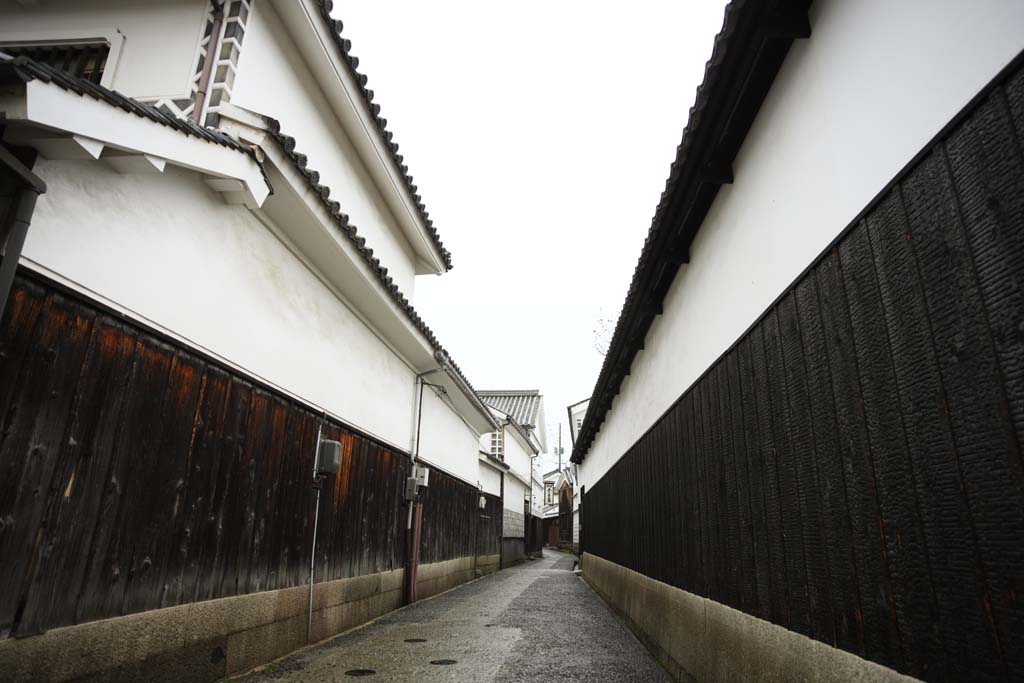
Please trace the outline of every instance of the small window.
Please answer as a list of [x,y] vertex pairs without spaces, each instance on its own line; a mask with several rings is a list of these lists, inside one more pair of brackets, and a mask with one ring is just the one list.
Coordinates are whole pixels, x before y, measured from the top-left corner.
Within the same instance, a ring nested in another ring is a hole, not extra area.
[[106,43],[49,43],[43,44],[0,45],[0,51],[14,57],[23,56],[65,72],[72,76],[85,79],[95,84],[101,83],[110,49]]
[[493,432],[491,435],[490,454],[500,460],[504,461],[503,436],[503,432]]

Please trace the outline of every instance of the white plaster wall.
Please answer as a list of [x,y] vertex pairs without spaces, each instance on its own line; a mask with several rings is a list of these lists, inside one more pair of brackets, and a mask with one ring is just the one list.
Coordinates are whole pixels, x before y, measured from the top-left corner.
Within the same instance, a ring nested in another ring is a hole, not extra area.
[[968,3],[951,0],[818,0],[811,7],[812,38],[795,42],[734,164],[735,184],[722,187],[691,247],[691,264],[682,267],[664,300],[664,315],[655,320],[614,405],[580,468],[581,484],[591,487],[853,219],[886,184],[996,73],[1024,48],[1024,3],[1014,0],[980,0]]
[[342,209],[350,218],[406,297],[412,300],[414,288],[414,253],[401,232],[396,220],[374,183],[341,125],[270,4],[256,1],[248,25],[231,100],[232,104],[279,120],[283,132],[296,138],[298,151],[308,156],[308,166],[320,172],[320,183],[331,187],[331,197],[340,202]]
[[504,509],[524,515],[525,505],[525,496],[527,488],[524,484],[514,477],[510,476],[506,474],[504,480],[504,490],[503,505]]
[[0,40],[8,40],[11,34],[28,38],[80,35],[90,37],[99,30],[116,29],[125,37],[122,52],[116,65],[112,88],[136,98],[165,97],[182,97],[187,94],[196,63],[197,48],[204,28],[206,0],[79,0],[60,2],[19,3],[14,0],[0,0]]
[[573,523],[572,544],[579,544],[580,540],[580,519],[579,510],[577,509],[573,511]]
[[505,461],[513,471],[526,481],[530,481],[531,475],[532,460],[530,456],[530,452],[523,447],[516,438],[511,427],[506,426],[504,443],[505,451]]
[[490,466],[478,460],[478,482],[484,492],[497,496],[501,495],[501,482],[502,474]]
[[[246,208],[228,205],[195,174],[169,165],[163,174],[119,175],[100,162],[39,160],[34,170],[48,183],[48,192],[40,197],[23,253],[28,265],[38,264],[77,285],[303,399],[317,405],[396,448],[408,453],[413,427],[414,372],[363,323]],[[475,485],[477,481],[477,434],[430,391],[425,391],[420,452],[425,460]]]
[[[479,472],[478,453],[478,434],[465,424],[457,413],[449,407],[445,398],[437,396],[428,386],[423,393],[424,397],[419,454],[421,459],[469,483],[476,484]],[[413,378],[410,374],[408,393],[411,395]]]

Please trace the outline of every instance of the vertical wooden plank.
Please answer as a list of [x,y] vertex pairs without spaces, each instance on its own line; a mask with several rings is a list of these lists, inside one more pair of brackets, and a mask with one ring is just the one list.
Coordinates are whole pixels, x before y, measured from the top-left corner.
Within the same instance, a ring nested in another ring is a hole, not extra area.
[[787,528],[784,513],[784,498],[782,488],[782,478],[779,473],[779,440],[776,436],[775,422],[778,412],[770,387],[772,386],[767,363],[768,352],[764,332],[765,322],[761,322],[749,333],[752,374],[753,396],[757,406],[759,445],[758,455],[765,473],[765,490],[768,538],[768,543],[771,548],[772,610],[774,622],[793,630],[789,596],[797,579],[796,568],[791,578],[788,572],[791,565],[803,558],[787,556],[799,550],[786,543]]
[[[211,574],[218,570],[214,568],[220,541],[217,528],[220,524],[218,498],[223,473],[229,469],[229,456],[225,455],[224,443],[228,436],[228,407],[232,384],[230,376],[214,365],[206,368],[206,384],[200,406],[193,446],[189,488],[192,496],[187,527],[190,531],[185,541],[184,566],[176,605],[210,598]],[[199,592],[199,583],[203,583],[203,593]]]
[[839,445],[848,491],[847,499],[852,523],[851,530],[860,595],[860,619],[862,626],[864,653],[871,660],[890,666],[900,657],[898,632],[884,538],[879,534],[880,514],[874,463],[869,441],[861,396],[861,381],[838,253],[835,249],[822,261],[817,270],[822,319],[835,401]]
[[738,507],[741,596],[744,611],[757,616],[759,609],[758,586],[760,546],[754,533],[754,513],[752,500],[756,487],[751,480],[748,458],[749,450],[746,443],[746,422],[742,401],[742,390],[737,347],[732,350],[724,360],[726,398],[725,402],[729,423],[729,428],[733,435],[734,474],[738,496],[737,503]]
[[784,361],[784,351],[777,312],[773,309],[765,316],[763,324],[768,387],[772,394],[771,404],[775,454],[780,491],[780,502],[784,532],[788,605],[790,617],[790,629],[809,636],[813,634],[809,577],[811,571],[806,555],[804,525],[815,523],[805,519],[806,512],[801,504],[799,456],[792,441],[795,429],[791,413]]
[[203,366],[196,358],[174,351],[160,418],[160,430],[153,430],[157,436],[144,451],[136,451],[133,455],[145,463],[144,467],[133,469],[126,492],[125,540],[130,552],[122,615],[166,606],[165,584],[161,581],[173,551],[167,539],[175,537],[175,528],[184,519],[182,501],[188,466],[188,457],[202,385]]
[[251,491],[251,469],[246,447],[252,423],[251,414],[254,402],[254,389],[250,383],[232,379],[227,409],[226,434],[221,453],[222,464],[218,479],[216,525],[208,530],[207,543],[211,543],[213,554],[212,575],[206,586],[200,585],[197,594],[211,597],[226,597],[239,594],[238,579],[244,569],[248,541],[247,528],[247,499]]
[[48,514],[45,536],[35,575],[18,629],[19,633],[37,633],[50,628],[73,624],[75,620],[75,604],[87,566],[87,560],[110,461],[110,452],[132,366],[136,337],[118,324],[100,318],[95,324],[94,338],[84,364],[61,457],[60,472],[54,476],[58,495]]
[[766,620],[772,620],[773,568],[782,563],[775,559],[780,551],[769,530],[767,505],[769,485],[759,430],[759,407],[755,398],[752,362],[750,355],[750,333],[738,343],[736,350],[737,378],[740,407],[743,418],[744,439],[750,489],[749,496],[752,519],[752,533],[755,559],[757,608],[754,615]]
[[830,592],[831,580],[823,531],[829,521],[829,515],[823,510],[825,503],[819,492],[815,437],[812,427],[804,355],[794,295],[792,291],[782,299],[777,307],[783,354],[783,368],[789,404],[790,443],[796,468],[797,486],[801,516],[812,632],[817,639],[830,644],[836,644],[835,623]]
[[[985,327],[969,260],[964,259],[965,247],[952,200],[954,194],[941,155],[925,159],[904,183],[906,193],[897,188],[872,214],[870,220],[881,293],[908,442],[921,509],[925,547],[935,593],[936,621],[924,657],[929,675],[946,678],[979,677],[987,675],[999,677],[1005,674],[985,607],[988,598],[975,551],[975,540],[946,411],[947,397],[937,365],[932,336],[942,346],[963,335],[977,340],[977,330]],[[945,229],[948,236],[932,236],[930,252],[919,268],[914,252],[915,243],[926,240],[921,246],[927,248],[929,231]],[[930,316],[924,296],[935,288],[939,297],[937,317]],[[988,647],[990,656],[982,666],[964,666]],[[956,272],[957,259],[951,249],[960,251],[960,273]],[[919,278],[919,270],[930,274],[927,280]],[[959,237],[958,244],[948,237]]]
[[881,530],[886,546],[903,657],[893,663],[898,670],[917,674],[923,664],[914,654],[923,650],[921,639],[926,637],[931,609],[931,580],[924,561],[922,539],[914,494],[915,490],[901,415],[893,407],[899,405],[887,332],[880,302],[877,278],[867,229],[857,228],[844,240],[839,249],[845,288],[849,303],[851,324],[861,378],[862,398],[874,460],[881,513]]
[[730,400],[729,376],[726,356],[717,363],[712,371],[717,392],[716,402],[718,407],[719,427],[722,433],[722,477],[725,484],[723,488],[728,519],[727,548],[727,569],[729,580],[729,598],[733,607],[746,611],[751,611],[750,589],[753,581],[752,564],[744,564],[744,553],[750,546],[744,544],[744,528],[746,519],[741,507],[741,484],[737,462],[738,440]]
[[796,312],[802,343],[808,404],[813,435],[822,528],[827,571],[830,578],[828,598],[832,608],[834,620],[835,645],[850,652],[862,652],[858,615],[860,611],[858,585],[853,558],[852,534],[847,503],[842,459],[839,452],[834,400],[815,277],[811,272],[795,289]]
[[[979,544],[988,577],[992,612],[1011,678],[1024,678],[1024,653],[1015,645],[1024,639],[1024,599],[1020,568],[1024,562],[1024,466],[1024,291],[1024,152],[1012,118],[1014,102],[1018,107],[1024,86],[1020,72],[1007,84],[1007,92],[997,90],[946,140],[946,155],[988,325],[971,328],[979,334],[953,337],[954,348],[940,349],[940,362],[951,402],[950,414]],[[972,291],[964,294],[977,302],[977,295]]]
[[145,478],[146,458],[139,455],[154,452],[158,446],[163,427],[164,404],[168,389],[174,354],[171,349],[140,337],[135,352],[134,369],[124,401],[126,408],[121,415],[90,558],[89,567],[77,607],[78,622],[121,615],[133,566],[135,517],[139,501],[147,498],[140,482]]
[[90,340],[93,320],[88,311],[58,295],[49,295],[33,329],[33,348],[24,360],[26,366],[4,421],[0,445],[0,519],[4,520],[0,533],[0,576],[4,576],[9,589],[0,592],[0,631],[11,625],[17,630],[18,611],[32,578],[29,573],[42,544],[44,520],[54,471],[57,467],[82,366]]

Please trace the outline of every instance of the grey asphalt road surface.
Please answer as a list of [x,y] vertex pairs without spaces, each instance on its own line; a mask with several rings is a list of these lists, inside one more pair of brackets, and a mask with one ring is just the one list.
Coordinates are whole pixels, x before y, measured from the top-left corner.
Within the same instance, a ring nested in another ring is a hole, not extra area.
[[[574,557],[547,550],[544,559],[531,561],[466,584],[445,594],[392,613],[365,626],[268,665],[236,680],[248,683],[292,682],[339,683],[350,680],[381,681],[492,681],[505,683],[525,681],[589,682],[612,681],[671,682],[669,676],[592,590],[572,572]],[[364,677],[351,676],[355,670],[372,670]]]

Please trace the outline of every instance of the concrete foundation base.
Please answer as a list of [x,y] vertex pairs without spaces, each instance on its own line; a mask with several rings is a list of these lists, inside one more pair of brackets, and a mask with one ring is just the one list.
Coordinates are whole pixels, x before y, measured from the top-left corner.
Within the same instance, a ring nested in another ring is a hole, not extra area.
[[[241,673],[306,645],[308,585],[291,588],[207,601],[55,629],[36,637],[0,640],[0,682],[27,681],[215,681],[227,675]],[[318,641],[372,620],[402,606],[403,569],[315,584],[311,640]],[[419,566],[416,591],[421,600],[473,579],[482,559],[487,573],[497,569],[498,556],[470,557]]]
[[596,556],[584,554],[581,560],[583,578],[629,626],[674,678],[681,681],[801,681],[809,683],[831,681],[873,681],[910,683],[916,680],[864,659],[715,602],[668,585]]
[[509,567],[526,560],[525,545],[525,538],[502,538],[502,567]]

